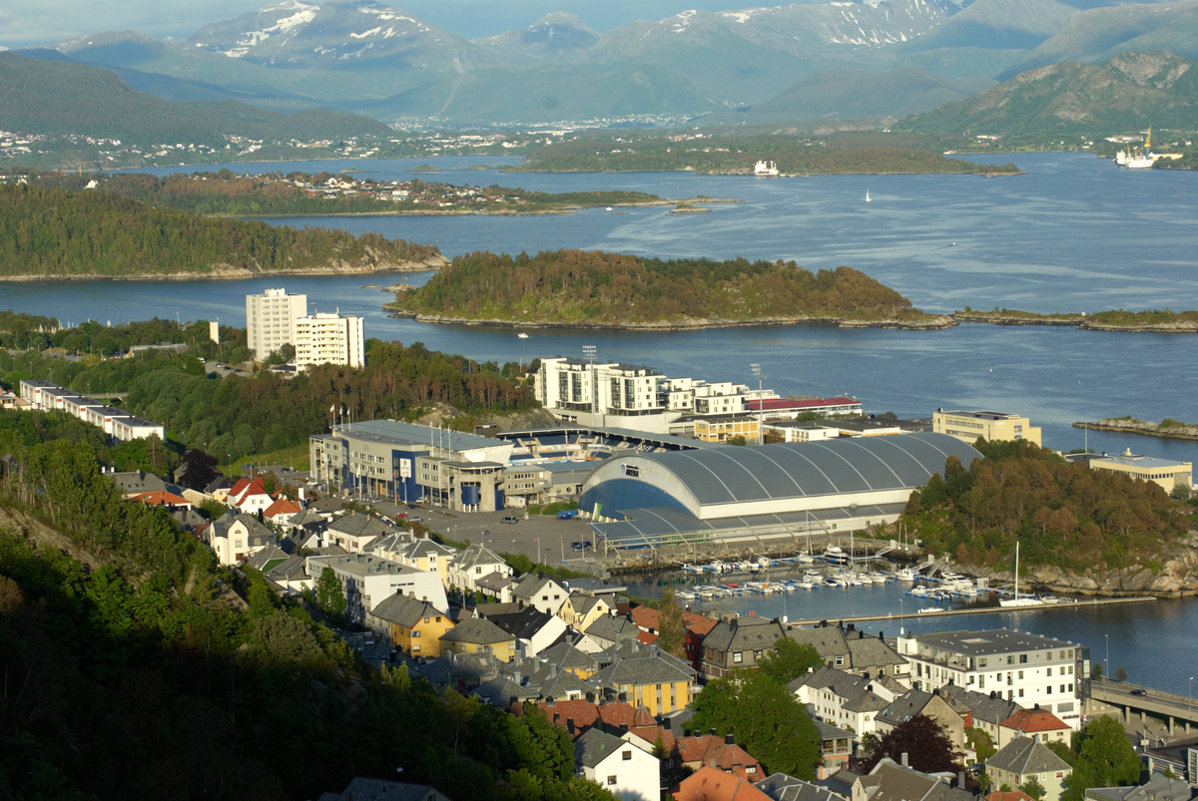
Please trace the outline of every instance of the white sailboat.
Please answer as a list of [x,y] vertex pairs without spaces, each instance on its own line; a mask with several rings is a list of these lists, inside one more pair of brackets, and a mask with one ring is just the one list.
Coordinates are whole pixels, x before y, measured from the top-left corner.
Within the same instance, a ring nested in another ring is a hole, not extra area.
[[867,190],[865,196],[865,202],[867,203],[871,202],[871,198],[869,189],[867,187]]
[[1019,544],[1018,540],[1016,544],[1015,561],[1014,596],[1010,599],[1004,599],[1000,600],[1000,606],[1004,608],[1011,608],[1041,606],[1045,604],[1044,600],[1036,596],[1025,596],[1021,598],[1019,594]]

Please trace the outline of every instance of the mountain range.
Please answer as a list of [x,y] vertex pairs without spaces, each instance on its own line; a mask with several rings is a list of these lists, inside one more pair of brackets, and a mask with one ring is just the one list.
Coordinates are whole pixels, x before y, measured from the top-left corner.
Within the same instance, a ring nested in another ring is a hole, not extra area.
[[660,20],[636,21],[600,34],[569,13],[553,13],[522,29],[471,41],[374,0],[336,0],[319,5],[301,0],[284,0],[236,18],[207,25],[185,39],[158,39],[128,30],[74,36],[55,45],[57,57],[114,70],[129,86],[172,100],[227,99],[285,111],[322,107],[368,115],[389,124],[461,125],[623,121],[671,122],[701,120],[755,123],[794,119],[899,117],[965,99],[1027,69],[1065,61],[1101,63],[1126,50],[1162,50],[1198,58],[1198,1],[1118,4],[1118,0],[825,0],[721,12],[689,11]]

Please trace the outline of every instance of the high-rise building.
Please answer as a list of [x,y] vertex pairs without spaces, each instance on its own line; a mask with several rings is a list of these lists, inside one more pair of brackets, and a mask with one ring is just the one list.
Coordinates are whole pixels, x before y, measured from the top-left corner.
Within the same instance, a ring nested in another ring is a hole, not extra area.
[[255,360],[262,360],[286,344],[295,344],[294,324],[297,319],[307,314],[307,297],[303,294],[287,294],[283,288],[265,290],[263,295],[246,295],[246,313],[247,343]]
[[294,322],[295,365],[297,369],[302,370],[314,365],[329,363],[359,368],[365,366],[363,317],[343,316],[336,313],[317,313],[313,315],[298,317]]

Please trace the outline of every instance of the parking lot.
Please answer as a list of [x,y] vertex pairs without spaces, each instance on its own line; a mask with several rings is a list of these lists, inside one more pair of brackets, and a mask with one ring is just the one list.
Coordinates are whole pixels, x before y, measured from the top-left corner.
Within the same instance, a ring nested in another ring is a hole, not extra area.
[[[386,501],[371,503],[378,513],[393,519],[402,514],[407,519],[420,518],[418,522],[447,539],[457,542],[481,543],[493,551],[522,553],[534,561],[551,564],[578,562],[578,568],[592,557],[592,546],[584,550],[574,550],[573,542],[595,542],[594,532],[586,522],[578,518],[563,521],[555,516],[528,516],[523,510],[509,509],[498,512],[458,513],[418,504],[411,507]],[[514,522],[504,522],[505,517],[514,518]]]

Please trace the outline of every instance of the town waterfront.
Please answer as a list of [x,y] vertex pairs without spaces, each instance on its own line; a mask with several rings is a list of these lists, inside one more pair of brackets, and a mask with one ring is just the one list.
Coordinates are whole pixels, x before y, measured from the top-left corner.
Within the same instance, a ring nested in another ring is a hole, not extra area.
[[[227,165],[239,172],[353,170],[362,176],[513,186],[545,191],[629,189],[675,198],[705,195],[739,202],[712,205],[708,214],[670,215],[667,208],[593,209],[560,216],[329,217],[271,221],[370,231],[438,245],[447,256],[478,250],[517,252],[565,248],[600,249],[664,257],[792,259],[808,270],[850,265],[896,289],[925,311],[1004,307],[1040,312],[1151,308],[1198,309],[1198,175],[1186,172],[1120,170],[1087,154],[1018,154],[973,159],[1016,163],[1026,174],[1017,177],[935,176],[833,176],[787,179],[669,174],[506,174],[478,166],[502,161],[491,158]],[[527,329],[528,339],[518,339],[514,330],[480,326],[437,326],[390,318],[380,308],[391,296],[363,285],[427,281],[428,272],[398,276],[285,277],[236,281],[0,284],[0,307],[72,321],[120,322],[154,316],[244,325],[244,295],[274,286],[305,293],[316,310],[364,315],[368,337],[412,343],[500,364],[554,355],[582,356],[583,344],[596,345],[599,359],[644,364],[670,374],[749,383],[751,361],[762,365],[768,386],[783,394],[855,395],[869,412],[928,417],[937,408],[983,408],[1022,413],[1044,428],[1045,446],[1145,453],[1194,461],[1198,443],[1076,430],[1069,423],[1127,414],[1155,422],[1167,417],[1198,423],[1197,336],[1091,332],[1068,328],[963,325],[949,330],[920,332],[822,327],[756,327],[679,332],[640,332]],[[1103,660],[1109,637],[1111,670],[1123,665],[1133,681],[1184,695],[1198,664],[1198,600],[1172,600],[1136,605],[987,613],[976,617],[907,619],[907,630],[1011,626],[1089,645],[1093,660]],[[905,586],[891,585],[728,599],[724,609],[795,619],[828,618],[899,611]],[[897,633],[898,621],[863,624],[868,633]]]

